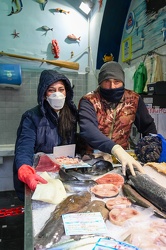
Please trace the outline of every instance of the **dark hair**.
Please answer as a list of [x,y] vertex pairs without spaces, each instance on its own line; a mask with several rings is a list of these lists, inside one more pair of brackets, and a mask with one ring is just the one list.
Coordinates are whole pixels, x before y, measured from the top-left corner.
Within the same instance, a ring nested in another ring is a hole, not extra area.
[[66,103],[63,108],[60,110],[59,119],[58,127],[58,131],[62,139],[62,144],[70,143],[73,131],[75,130],[76,132],[76,118],[71,111],[69,107],[68,107]]

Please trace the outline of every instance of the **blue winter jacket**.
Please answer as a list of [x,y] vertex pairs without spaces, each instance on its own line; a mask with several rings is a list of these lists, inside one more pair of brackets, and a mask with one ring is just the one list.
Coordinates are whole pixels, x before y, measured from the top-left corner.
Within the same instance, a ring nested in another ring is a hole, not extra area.
[[77,112],[76,107],[72,100],[73,98],[73,90],[70,82],[67,77],[59,73],[54,70],[44,70],[41,74],[39,83],[38,88],[38,105],[35,107],[25,112],[22,116],[20,124],[17,131],[17,137],[15,147],[15,155],[13,167],[14,187],[18,196],[20,200],[24,200],[24,183],[18,179],[18,169],[24,164],[28,165],[33,166],[34,154],[38,152],[51,153],[53,152],[53,146],[63,145],[61,138],[58,133],[58,116],[56,112],[53,112],[51,108],[47,102],[44,98],[46,91],[51,84],[61,80],[64,82],[66,90],[66,97],[65,104],[69,107],[75,118],[74,124],[74,128],[71,134],[68,138],[68,141],[64,144],[71,144],[75,143],[76,126],[77,116]]

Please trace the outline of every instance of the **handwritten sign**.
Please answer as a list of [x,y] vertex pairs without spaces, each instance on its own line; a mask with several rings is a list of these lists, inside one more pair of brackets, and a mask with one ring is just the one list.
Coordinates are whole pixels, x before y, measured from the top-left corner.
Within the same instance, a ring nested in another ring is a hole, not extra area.
[[107,228],[104,221],[102,216],[100,212],[91,212],[89,213],[78,213],[66,214],[62,215],[63,223],[64,223],[65,233],[67,235],[75,235],[92,234],[96,234],[98,235],[107,233]]

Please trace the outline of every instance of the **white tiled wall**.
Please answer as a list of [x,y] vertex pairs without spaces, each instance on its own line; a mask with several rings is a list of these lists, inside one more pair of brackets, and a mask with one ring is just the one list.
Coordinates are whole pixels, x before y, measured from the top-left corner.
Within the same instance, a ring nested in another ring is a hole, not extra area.
[[8,157],[3,157],[3,164],[0,164],[0,191],[14,190],[13,181],[13,162],[14,156],[6,156]]
[[[5,144],[14,144],[15,142],[17,129],[20,122],[21,116],[25,111],[37,105],[37,88],[41,71],[25,71],[25,69],[22,73],[22,83],[21,87],[17,90],[13,89],[8,89],[0,88],[0,132],[1,130],[0,137],[0,145]],[[69,73],[65,74],[68,78],[72,80],[72,84],[74,87],[74,101],[77,106],[80,99],[86,92],[87,88],[87,80],[85,74]]]
[[[0,137],[0,146],[3,147],[3,145],[15,144],[17,130],[22,114],[27,110],[37,105],[37,88],[40,75],[41,71],[35,71],[23,70],[22,73],[22,83],[21,87],[17,90],[13,89],[8,89],[0,88],[0,132],[1,130]],[[74,86],[74,101],[77,106],[80,99],[87,91],[88,80],[90,82],[89,84],[90,88],[94,87],[96,79],[91,76],[90,80],[86,74],[70,73],[64,73],[72,82],[72,86]],[[14,156],[7,156],[3,157],[0,157],[0,191],[13,190],[13,160]]]

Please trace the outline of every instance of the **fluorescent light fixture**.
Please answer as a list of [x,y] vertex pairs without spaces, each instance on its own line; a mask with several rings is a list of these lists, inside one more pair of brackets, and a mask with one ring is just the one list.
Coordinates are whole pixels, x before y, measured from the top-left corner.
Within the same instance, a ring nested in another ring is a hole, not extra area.
[[81,2],[80,6],[79,7],[84,13],[88,15],[91,10],[91,9],[88,5],[88,3]]

